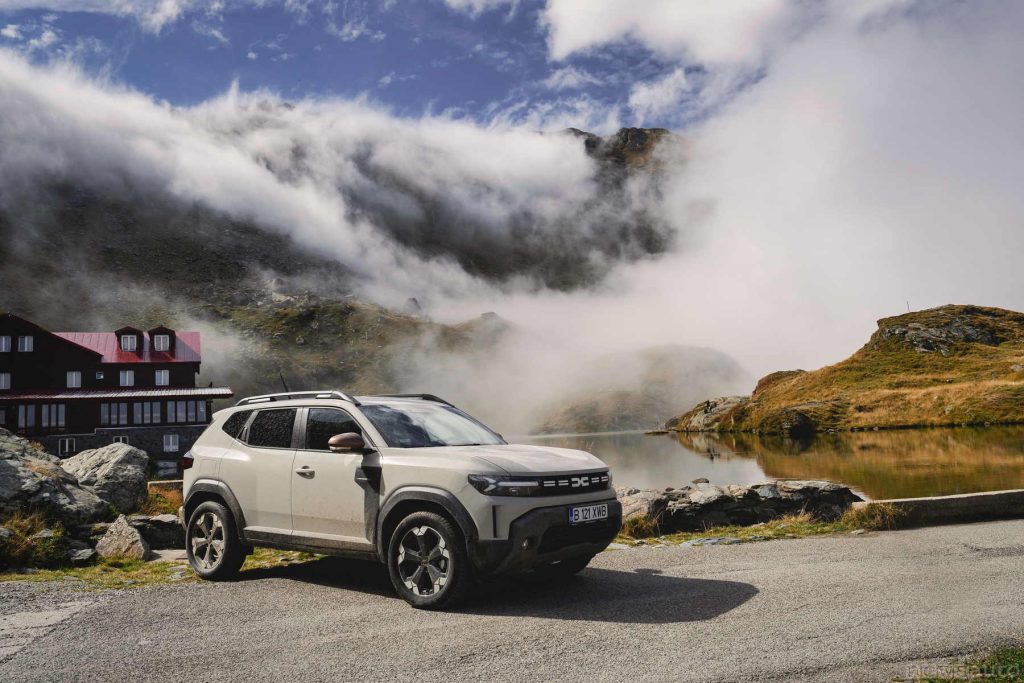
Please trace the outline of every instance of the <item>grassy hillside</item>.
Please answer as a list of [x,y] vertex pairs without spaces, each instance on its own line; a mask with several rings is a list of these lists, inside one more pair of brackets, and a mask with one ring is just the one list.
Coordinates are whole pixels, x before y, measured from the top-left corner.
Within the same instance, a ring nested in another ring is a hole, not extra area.
[[996,308],[951,305],[879,320],[878,329],[863,348],[841,363],[810,372],[796,371],[774,373],[761,380],[750,397],[733,397],[703,402],[665,426],[678,431],[743,431],[788,435],[834,430],[1003,423],[1024,423],[1024,314]]

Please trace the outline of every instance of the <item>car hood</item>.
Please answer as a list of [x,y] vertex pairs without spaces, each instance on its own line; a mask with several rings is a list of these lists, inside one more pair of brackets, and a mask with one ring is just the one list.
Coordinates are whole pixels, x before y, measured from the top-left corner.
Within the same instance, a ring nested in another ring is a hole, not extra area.
[[451,447],[444,450],[471,456],[503,470],[510,474],[548,474],[582,472],[607,469],[607,465],[591,454],[583,451],[561,448],[527,445],[508,444],[504,445],[460,447]]

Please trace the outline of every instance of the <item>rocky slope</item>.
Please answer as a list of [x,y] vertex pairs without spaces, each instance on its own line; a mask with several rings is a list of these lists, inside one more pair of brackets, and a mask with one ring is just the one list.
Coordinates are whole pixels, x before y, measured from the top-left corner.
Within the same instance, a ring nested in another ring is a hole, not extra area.
[[832,430],[1005,423],[1024,423],[1024,314],[1003,309],[964,305],[950,305],[883,319],[867,344],[851,357],[835,365],[809,372],[800,370],[772,373],[760,381],[751,395],[708,399],[665,425],[675,431],[743,431],[794,436]]

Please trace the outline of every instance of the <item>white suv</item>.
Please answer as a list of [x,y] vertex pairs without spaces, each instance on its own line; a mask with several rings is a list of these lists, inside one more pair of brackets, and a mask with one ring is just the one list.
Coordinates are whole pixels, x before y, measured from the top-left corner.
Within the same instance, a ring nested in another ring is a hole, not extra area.
[[185,458],[184,504],[180,514],[186,527],[188,557],[198,576],[215,581],[233,577],[255,545],[385,561],[396,591],[414,607],[433,608],[452,603],[480,576],[531,569],[562,577],[577,573],[616,536],[621,524],[621,507],[615,496],[608,467],[593,455],[581,451],[506,443],[501,436],[439,397],[428,395],[354,397],[335,391],[267,395],[249,398],[219,413]]

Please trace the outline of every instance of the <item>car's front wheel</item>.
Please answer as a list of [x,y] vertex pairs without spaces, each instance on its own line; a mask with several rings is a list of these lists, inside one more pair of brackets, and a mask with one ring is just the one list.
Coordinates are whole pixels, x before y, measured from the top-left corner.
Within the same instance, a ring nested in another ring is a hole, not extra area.
[[388,551],[388,563],[389,573],[396,592],[412,606],[424,609],[437,609],[450,606],[463,596],[471,582],[471,571],[462,536],[452,523],[440,515],[429,512],[418,512],[409,515],[398,524],[390,540]]
[[230,512],[223,504],[213,501],[208,501],[198,505],[191,515],[186,530],[186,553],[191,566],[198,576],[204,579],[216,581],[232,579],[236,576],[246,557],[234,526],[233,518]]

